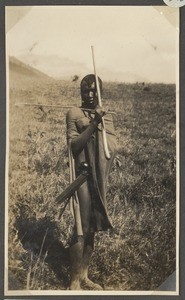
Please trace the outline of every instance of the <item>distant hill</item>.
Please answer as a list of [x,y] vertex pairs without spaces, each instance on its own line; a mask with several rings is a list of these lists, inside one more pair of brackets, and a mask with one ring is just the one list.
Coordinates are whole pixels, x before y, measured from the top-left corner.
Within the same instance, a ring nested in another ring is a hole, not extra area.
[[[24,63],[43,72],[49,76],[53,78],[60,79],[64,79],[68,80],[75,75],[77,75],[81,78],[89,73],[93,73],[93,65],[91,69],[89,69],[88,65],[78,62],[71,60],[73,59],[60,57],[59,55],[39,55],[31,53],[19,56],[18,59]],[[98,67],[98,72],[103,81],[117,81],[133,83],[140,82],[148,82],[148,79],[141,76],[140,74],[123,70],[121,71],[117,71],[113,69],[102,67]]]
[[39,55],[31,53],[27,54],[18,56],[18,59],[24,63],[37,69],[51,77],[57,79],[64,79],[68,80],[76,74],[81,77],[86,75],[88,73],[93,71],[89,70],[86,64],[81,63],[74,61],[69,58],[64,58],[54,54],[52,55]]
[[27,79],[47,79],[47,80],[52,78],[50,77],[44,73],[28,65],[27,65],[16,58],[11,56],[10,58],[9,56],[9,69],[10,79],[15,79],[20,80],[24,78]]
[[[70,80],[76,74],[81,78],[87,74],[92,72],[94,70],[89,70],[85,64],[77,63],[67,58],[61,58],[56,55],[44,56],[32,54],[27,55],[23,55],[17,58],[13,57],[10,57],[10,75],[15,75],[13,79],[17,80],[18,77],[20,81],[22,76],[25,82],[27,76],[30,79],[47,79]],[[120,72],[106,68],[99,68],[99,74],[101,78],[105,81],[110,81],[109,77],[112,78],[112,81],[119,81],[128,83],[144,82],[148,82],[147,79],[137,74],[130,72],[120,71]]]

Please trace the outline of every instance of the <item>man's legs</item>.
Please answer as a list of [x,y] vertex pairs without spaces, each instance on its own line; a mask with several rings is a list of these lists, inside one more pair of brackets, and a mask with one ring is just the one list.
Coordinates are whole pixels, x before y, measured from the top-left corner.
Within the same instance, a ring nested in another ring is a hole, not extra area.
[[70,278],[71,276],[70,289],[72,290],[76,290],[80,289],[80,287],[81,273],[83,268],[82,266],[83,262],[84,248],[84,233],[88,231],[89,230],[89,226],[91,210],[91,199],[87,183],[86,181],[79,189],[78,191],[78,195],[80,207],[80,214],[83,233],[83,236],[79,236],[77,231],[76,226],[75,226],[70,249],[70,267],[71,271]]
[[88,270],[90,262],[91,257],[93,252],[94,244],[94,233],[90,233],[90,234],[84,236],[84,237],[80,236],[76,237],[72,244],[70,248],[70,264],[71,268],[70,273],[71,279],[70,286],[70,290],[80,290],[81,286],[87,289],[94,290],[102,290],[101,286],[97,284],[92,282],[88,277]]
[[91,217],[92,214],[91,209],[91,197],[88,186],[87,181],[78,189],[78,194],[80,206],[81,222],[82,222],[83,236],[79,236],[75,229],[70,249],[70,253],[71,275],[71,280],[70,289],[80,289],[80,283],[89,282],[89,289],[101,289],[101,287],[95,284],[88,279],[88,269],[94,246],[94,233],[90,233]]
[[102,290],[102,287],[99,285],[91,281],[88,277],[88,270],[90,262],[91,257],[93,252],[94,246],[94,233],[89,233],[84,240],[84,249],[82,262],[81,273],[81,281],[82,287],[92,290]]

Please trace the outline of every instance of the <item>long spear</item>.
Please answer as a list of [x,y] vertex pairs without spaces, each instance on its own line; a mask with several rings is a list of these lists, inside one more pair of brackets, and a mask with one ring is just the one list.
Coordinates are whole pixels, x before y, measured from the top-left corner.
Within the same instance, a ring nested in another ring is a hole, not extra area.
[[[54,105],[44,104],[39,103],[41,104],[37,103],[16,103],[15,106],[29,106],[42,107],[46,107],[57,108],[55,109],[59,108],[68,109],[75,107],[73,106]],[[92,109],[82,108],[81,106],[81,110],[90,111],[91,111],[92,113],[96,111]],[[117,114],[113,111],[108,110],[107,109],[106,114]]]
[[[98,103],[101,108],[102,106],[101,94],[100,91],[99,82],[96,70],[95,59],[94,52],[94,48],[95,47],[91,46],[92,52],[93,61],[94,71],[95,76],[96,84],[98,99]],[[103,144],[104,148],[105,156],[107,159],[110,159],[110,154],[109,152],[107,140],[106,133],[104,118],[102,116],[102,132]]]

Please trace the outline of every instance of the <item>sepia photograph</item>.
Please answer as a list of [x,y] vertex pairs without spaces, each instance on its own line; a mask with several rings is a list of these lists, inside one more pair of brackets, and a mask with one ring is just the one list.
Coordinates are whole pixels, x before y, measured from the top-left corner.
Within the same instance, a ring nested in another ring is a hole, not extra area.
[[63,295],[179,295],[179,28],[180,20],[178,7],[164,6],[94,6],[90,5],[6,6],[5,11],[6,51],[6,161],[5,218],[5,263],[4,288],[6,296]]

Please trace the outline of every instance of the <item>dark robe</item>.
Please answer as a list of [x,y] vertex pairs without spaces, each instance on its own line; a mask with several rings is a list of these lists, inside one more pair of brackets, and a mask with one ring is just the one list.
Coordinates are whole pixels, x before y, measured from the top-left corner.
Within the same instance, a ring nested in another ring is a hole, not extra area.
[[[116,138],[115,136],[112,115],[108,114],[104,117],[108,147],[111,157],[110,159],[106,159],[103,146],[102,137],[101,124],[99,124],[95,132],[91,136],[83,150],[79,154],[74,155],[75,167],[75,172],[77,177],[79,174],[79,169],[80,163],[85,161],[89,164],[90,168],[90,175],[88,179],[88,187],[90,192],[92,204],[91,226],[93,231],[106,230],[109,228],[113,228],[109,217],[107,211],[106,195],[107,183],[108,178],[115,154],[116,146]],[[82,132],[86,129],[91,121],[94,117],[94,114],[82,111],[80,108],[72,108],[67,114],[66,120],[67,124],[67,137],[68,145],[70,148],[71,142],[74,138],[79,137]],[[79,201],[80,204],[80,198]]]

